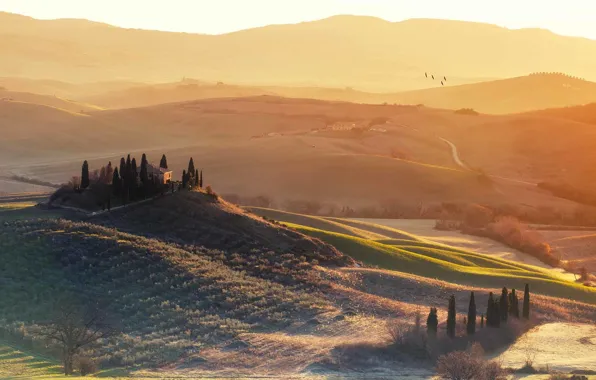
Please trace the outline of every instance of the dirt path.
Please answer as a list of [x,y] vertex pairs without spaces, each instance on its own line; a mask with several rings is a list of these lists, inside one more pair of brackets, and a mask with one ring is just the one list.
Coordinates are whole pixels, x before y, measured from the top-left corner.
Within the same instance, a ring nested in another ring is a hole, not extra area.
[[463,162],[460,158],[457,148],[452,142],[444,138],[440,137],[438,138],[443,141],[449,145],[451,149],[453,159],[457,165],[466,170],[470,170],[469,169]]

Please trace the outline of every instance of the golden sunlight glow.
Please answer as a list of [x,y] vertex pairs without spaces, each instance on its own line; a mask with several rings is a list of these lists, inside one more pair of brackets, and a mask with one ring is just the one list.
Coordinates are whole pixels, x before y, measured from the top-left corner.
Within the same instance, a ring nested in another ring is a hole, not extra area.
[[593,21],[593,16],[596,12],[596,2],[589,0],[548,1],[534,0],[512,0],[490,1],[466,0],[272,0],[173,0],[166,1],[150,0],[105,0],[101,1],[87,0],[0,0],[0,11],[18,13],[44,19],[67,18],[83,18],[124,27],[198,33],[218,34],[271,24],[294,23],[324,18],[339,14],[369,15],[383,18],[393,22],[411,18],[434,18],[484,22],[512,28],[545,28],[562,35],[581,36],[596,39],[596,25]]

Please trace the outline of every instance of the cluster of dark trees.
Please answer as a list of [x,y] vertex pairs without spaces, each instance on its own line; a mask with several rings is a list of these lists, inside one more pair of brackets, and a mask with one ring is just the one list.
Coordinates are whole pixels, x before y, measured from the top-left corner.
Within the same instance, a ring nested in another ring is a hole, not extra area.
[[[74,189],[80,191],[90,188],[97,195],[99,203],[105,207],[110,208],[111,198],[121,199],[122,204],[161,194],[168,190],[168,186],[174,191],[174,181],[167,184],[158,178],[159,173],[150,173],[150,168],[147,156],[143,153],[139,167],[136,159],[128,154],[126,160],[123,156],[120,161],[119,167],[113,168],[111,163],[90,174],[88,162],[83,162],[80,179],[75,177],[72,182]],[[182,171],[182,179],[177,185],[178,190],[184,189],[203,188],[203,171],[195,168],[194,161],[191,156],[187,170]],[[168,169],[167,157],[163,154],[160,163],[160,169]]]
[[[501,296],[496,298],[491,291],[489,295],[485,321],[485,314],[481,314],[480,328],[487,327],[499,328],[502,324],[507,323],[509,317],[520,319],[519,301],[514,288],[510,293],[504,286]],[[475,300],[474,292],[471,292],[467,318],[463,318],[466,326],[466,331],[468,335],[473,335],[476,331],[477,310]],[[446,328],[447,336],[454,338],[456,334],[456,303],[455,296],[452,295],[449,300]],[[431,308],[427,318],[427,332],[429,336],[436,336],[438,328],[437,308]],[[523,319],[529,319],[530,315],[530,299],[529,284],[526,284],[524,293],[522,315]]]
[[[125,204],[130,201],[141,199],[161,193],[165,192],[165,187],[163,183],[159,183],[155,178],[151,179],[149,177],[147,155],[143,153],[140,167],[137,166],[136,158],[131,158],[129,153],[125,161],[123,156],[120,161],[119,169],[115,169],[112,176],[112,187],[113,195],[122,199],[122,203]],[[160,164],[161,168],[167,169],[167,159],[163,154]]]
[[[72,181],[72,185],[75,191],[80,192],[86,189],[91,190],[99,205],[110,209],[112,198],[120,199],[123,204],[133,201],[153,196],[167,191],[169,184],[165,184],[158,173],[151,173],[150,165],[145,154],[143,152],[140,165],[138,167],[136,158],[132,157],[128,154],[126,160],[123,156],[120,161],[119,167],[113,167],[111,162],[90,174],[88,161],[84,161],[82,166],[80,178],[74,177]],[[160,168],[168,169],[167,158],[163,154],[160,163]]]
[[188,168],[187,170],[183,170],[182,177],[182,188],[203,188],[203,174],[202,170],[195,169],[193,158],[191,157],[189,161]]

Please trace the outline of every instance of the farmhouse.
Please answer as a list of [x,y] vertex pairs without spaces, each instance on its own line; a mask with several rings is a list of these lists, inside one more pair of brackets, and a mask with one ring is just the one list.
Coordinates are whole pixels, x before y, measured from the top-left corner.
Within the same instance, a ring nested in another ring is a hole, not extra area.
[[[151,164],[147,164],[147,170],[148,178],[153,181],[157,183],[163,184],[167,184],[171,182],[172,178],[172,171],[164,168],[161,168],[155,165]],[[140,166],[137,170],[138,173],[140,173]]]

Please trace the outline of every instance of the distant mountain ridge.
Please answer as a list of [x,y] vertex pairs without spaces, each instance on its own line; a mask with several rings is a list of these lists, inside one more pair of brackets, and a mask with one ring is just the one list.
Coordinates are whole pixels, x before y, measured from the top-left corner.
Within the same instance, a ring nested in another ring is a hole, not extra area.
[[353,16],[337,16],[317,21],[288,25],[273,25],[220,35],[206,35],[127,29],[81,20],[39,20],[12,14],[0,13],[0,47],[3,53],[0,68],[3,76],[43,78],[74,82],[121,80],[149,82],[167,82],[177,80],[185,76],[241,84],[341,87],[350,86],[367,91],[394,92],[427,87],[424,76],[426,72],[448,77],[450,84],[472,83],[487,78],[501,78],[519,76],[532,72],[563,72],[596,81],[596,41],[582,38],[560,36],[548,31],[532,29],[511,30],[487,24],[442,20],[415,19],[395,23],[371,17]]

